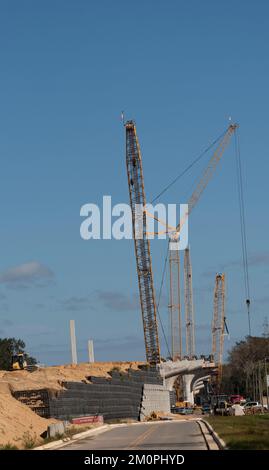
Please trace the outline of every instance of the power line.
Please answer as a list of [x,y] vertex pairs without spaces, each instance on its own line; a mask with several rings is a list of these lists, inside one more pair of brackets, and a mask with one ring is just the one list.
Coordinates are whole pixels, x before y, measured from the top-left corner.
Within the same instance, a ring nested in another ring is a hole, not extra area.
[[171,358],[171,353],[169,347],[168,341],[166,336],[163,324],[159,310],[159,308],[164,281],[167,263],[169,250],[169,246],[168,246],[165,259],[162,273],[162,277],[160,286],[158,299],[157,308],[157,312],[159,320],[164,338],[166,345],[168,354]]

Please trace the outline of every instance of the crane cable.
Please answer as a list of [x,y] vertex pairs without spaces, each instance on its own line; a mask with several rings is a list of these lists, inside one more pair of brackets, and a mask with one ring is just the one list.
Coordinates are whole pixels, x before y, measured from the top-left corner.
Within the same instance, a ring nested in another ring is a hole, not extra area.
[[224,136],[226,134],[227,130],[226,130],[218,137],[206,148],[178,175],[157,195],[152,199],[150,204],[153,204],[157,200],[167,191],[182,177],[197,163],[202,159],[202,157],[208,153]]
[[249,336],[251,336],[250,308],[250,289],[249,282],[248,259],[248,255],[246,233],[245,210],[244,193],[243,189],[242,172],[241,156],[239,138],[238,129],[235,132],[235,151],[236,161],[237,183],[238,188],[239,208],[240,220],[241,238],[242,252],[243,266],[244,280],[246,300],[247,311],[248,319],[248,326]]

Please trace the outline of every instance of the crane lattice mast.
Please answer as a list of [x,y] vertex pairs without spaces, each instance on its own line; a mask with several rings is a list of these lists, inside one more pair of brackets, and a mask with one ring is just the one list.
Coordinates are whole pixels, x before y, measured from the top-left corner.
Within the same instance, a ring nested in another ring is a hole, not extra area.
[[184,255],[184,276],[185,312],[186,334],[186,354],[191,360],[195,354],[195,331],[194,314],[193,299],[192,276],[192,268],[191,264],[190,251],[189,247],[186,247]]
[[215,279],[214,300],[214,305],[212,327],[212,354],[214,358],[214,361],[218,368],[218,381],[220,384],[222,373],[223,347],[224,342],[225,326],[225,274],[217,274]]
[[181,359],[182,355],[181,313],[180,294],[180,271],[179,242],[178,240],[173,240],[173,238],[170,238],[169,245],[169,262],[170,284],[169,308],[170,314],[171,347],[172,360]]
[[143,210],[146,204],[141,154],[134,121],[128,121],[125,123],[126,135],[126,159],[130,199],[130,203],[132,214],[133,234],[135,247],[136,259],[140,298],[147,361],[152,364],[156,364],[160,362],[160,351],[156,310],[156,305],[153,278],[150,248],[150,243],[147,237],[146,222],[146,214]]

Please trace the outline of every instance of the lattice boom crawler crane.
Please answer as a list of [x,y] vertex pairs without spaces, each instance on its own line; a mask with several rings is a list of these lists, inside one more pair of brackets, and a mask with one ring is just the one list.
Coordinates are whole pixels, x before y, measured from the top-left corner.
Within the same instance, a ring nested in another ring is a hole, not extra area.
[[[130,203],[132,214],[133,232],[135,247],[137,269],[144,334],[147,362],[154,364],[159,364],[161,359],[158,334],[157,315],[157,308],[155,298],[150,248],[150,243],[147,235],[146,216],[150,216],[157,220],[159,219],[146,212],[146,203],[142,165],[142,159],[134,121],[128,121],[125,123],[126,135],[126,159],[130,199]],[[172,231],[176,233],[173,239],[176,242],[179,238],[182,227],[190,214],[213,175],[220,160],[229,142],[232,135],[239,126],[236,124],[231,124],[224,134],[220,142],[190,198],[188,205],[188,212]],[[174,294],[171,303],[171,313],[178,312],[179,322],[178,320],[179,328],[175,329],[174,334],[180,335],[174,342],[175,346],[177,343],[175,359],[181,356],[181,336],[181,330],[180,307],[180,297],[179,292],[175,298]],[[177,278],[179,278],[179,261],[176,261],[177,273]],[[138,205],[140,209],[138,218],[136,209]],[[169,228],[167,225],[165,233],[169,233]],[[177,282],[177,288],[179,291],[179,282]],[[139,230],[139,237],[135,236]],[[172,284],[173,278],[169,283]]]
[[[141,307],[143,323],[146,354],[146,358],[149,363],[155,364],[160,363],[160,351],[156,313],[156,306],[150,248],[150,243],[147,237],[146,222],[146,213],[142,210],[140,219],[138,218],[137,204],[142,209],[146,206],[141,154],[134,121],[128,121],[125,123],[126,135],[126,159],[130,200],[130,204],[132,213],[133,233],[135,248]],[[140,237],[136,237],[139,220],[141,224],[140,229],[141,232]]]

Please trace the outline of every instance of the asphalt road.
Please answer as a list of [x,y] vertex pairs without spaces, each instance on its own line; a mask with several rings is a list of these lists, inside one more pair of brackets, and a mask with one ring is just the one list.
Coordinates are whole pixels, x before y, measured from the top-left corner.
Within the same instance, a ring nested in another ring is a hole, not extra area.
[[104,432],[104,433],[71,443],[63,448],[63,450],[119,450],[123,449],[132,450],[169,450],[173,449],[180,450],[208,450],[199,426],[195,421],[175,422],[162,422],[121,426]]

